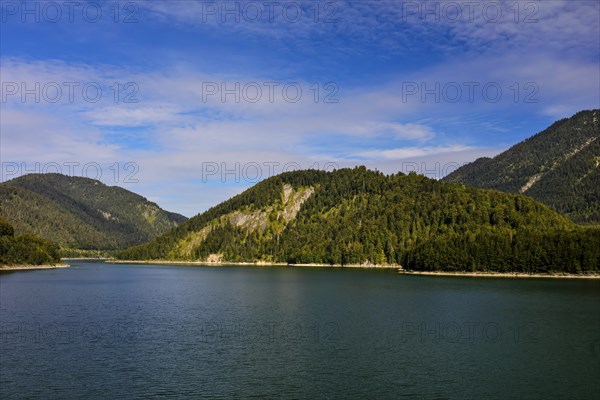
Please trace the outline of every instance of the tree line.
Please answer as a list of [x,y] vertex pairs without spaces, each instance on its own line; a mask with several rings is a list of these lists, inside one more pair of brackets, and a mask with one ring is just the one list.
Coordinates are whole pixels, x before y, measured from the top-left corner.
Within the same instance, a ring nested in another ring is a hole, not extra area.
[[58,245],[30,234],[15,235],[13,226],[0,216],[0,265],[32,265],[55,264],[60,262],[60,253]]
[[[285,173],[263,181],[241,194],[191,219],[170,232],[144,245],[134,247],[117,254],[122,259],[152,259],[205,260],[210,254],[221,254],[226,261],[265,261],[290,263],[351,264],[398,264],[414,270],[459,271],[548,272],[590,272],[600,270],[600,232],[599,228],[578,226],[544,205],[526,196],[473,188],[462,184],[445,183],[412,173],[407,175],[401,173],[388,175],[359,167],[352,169],[342,169],[330,173],[321,171],[300,171]],[[296,218],[282,228],[273,206],[281,201],[283,184],[289,184],[296,188],[313,187],[315,192],[302,206]],[[222,221],[221,216],[239,210],[271,212],[266,228],[251,230]],[[183,254],[177,251],[186,240],[194,245],[190,254]],[[211,227],[205,237],[190,242],[205,227]]]

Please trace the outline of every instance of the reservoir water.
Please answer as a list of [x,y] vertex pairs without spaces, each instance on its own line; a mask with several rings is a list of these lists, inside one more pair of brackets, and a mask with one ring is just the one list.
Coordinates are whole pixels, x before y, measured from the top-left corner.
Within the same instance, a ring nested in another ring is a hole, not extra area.
[[148,398],[155,397],[221,399],[251,398],[264,399],[596,399],[600,397],[600,280],[526,279],[409,276],[383,270],[271,267],[207,267],[118,265],[105,263],[73,262],[71,268],[0,274],[0,398]]

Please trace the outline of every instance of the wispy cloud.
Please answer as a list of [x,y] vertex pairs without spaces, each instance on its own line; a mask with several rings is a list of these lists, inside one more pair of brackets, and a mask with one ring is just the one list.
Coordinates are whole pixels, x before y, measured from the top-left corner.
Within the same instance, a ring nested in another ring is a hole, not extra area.
[[473,147],[461,145],[454,145],[452,146],[426,147],[406,147],[393,149],[379,150],[371,150],[358,153],[359,156],[373,159],[396,160],[410,160],[419,157],[452,153],[458,153],[476,149]]
[[[279,15],[272,22],[222,21],[219,13],[206,16],[206,2],[151,2],[140,3],[139,24],[130,27],[132,34],[121,39],[140,53],[147,52],[153,61],[125,62],[104,56],[120,46],[95,41],[91,31],[83,31],[77,45],[87,45],[85,56],[68,59],[50,58],[26,51],[1,54],[3,92],[11,82],[30,89],[36,85],[78,83],[73,101],[65,90],[60,102],[33,101],[34,96],[11,95],[1,104],[2,160],[24,162],[137,162],[139,183],[131,188],[153,199],[165,199],[164,206],[190,215],[248,186],[249,182],[222,181],[220,173],[203,178],[207,162],[230,168],[247,163],[293,163],[305,168],[330,162],[340,167],[362,164],[388,172],[402,170],[404,165],[460,164],[484,155],[493,155],[544,127],[554,119],[568,116],[581,109],[600,107],[598,65],[599,2],[518,2],[519,14],[515,22],[515,2],[492,2],[502,6],[503,19],[493,23],[482,14],[483,2],[470,20],[451,21],[447,13],[422,17],[405,7],[413,3],[434,9],[443,2],[335,1],[333,7],[310,19],[313,2],[298,3],[308,17],[292,23]],[[95,83],[104,93],[99,101],[89,101],[82,93],[83,85]],[[281,91],[289,83],[302,89],[301,99],[291,102]],[[143,33],[154,39],[157,50],[135,37]],[[497,100],[488,98],[498,86],[502,92]],[[168,195],[169,189],[187,193],[185,197]],[[436,167],[439,171],[432,175],[438,177],[449,171]],[[270,85],[275,83],[274,98],[270,98]],[[332,22],[323,20],[333,9]],[[165,46],[163,35],[174,39]],[[263,91],[256,99],[256,85]],[[198,44],[206,53],[194,51]],[[463,91],[456,100],[456,87]],[[136,101],[124,101],[131,94]],[[525,21],[529,16],[538,22]]]

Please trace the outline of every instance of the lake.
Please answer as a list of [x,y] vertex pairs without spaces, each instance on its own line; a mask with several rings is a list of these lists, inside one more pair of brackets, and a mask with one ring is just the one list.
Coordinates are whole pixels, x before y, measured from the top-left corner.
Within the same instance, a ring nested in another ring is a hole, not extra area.
[[201,267],[121,265],[73,261],[70,269],[0,273],[0,398],[142,398],[155,397],[221,399],[249,398],[320,399],[567,399],[597,399],[600,393],[600,280],[529,279],[409,276],[390,270],[342,269],[286,267]]

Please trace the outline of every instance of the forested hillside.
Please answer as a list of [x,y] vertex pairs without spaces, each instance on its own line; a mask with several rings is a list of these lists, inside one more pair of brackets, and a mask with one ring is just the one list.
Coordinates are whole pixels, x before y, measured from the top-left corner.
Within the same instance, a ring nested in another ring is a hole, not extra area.
[[600,110],[579,112],[572,117],[558,121],[545,130],[505,151],[492,159],[482,158],[460,168],[443,179],[447,182],[459,182],[482,188],[495,189],[515,193],[523,193],[550,206],[578,223],[596,224],[600,223]]
[[17,233],[30,233],[55,242],[65,249],[121,249],[148,241],[167,231],[187,219],[183,216],[165,211],[143,197],[122,188],[109,186],[92,179],[54,174],[30,174],[0,184],[0,214],[14,226]]
[[59,249],[57,245],[33,235],[27,234],[19,235],[15,236],[14,228],[7,221],[0,217],[0,265],[32,265],[55,264],[60,262]]
[[362,168],[336,170],[330,173],[314,170],[285,173],[263,181],[241,194],[191,219],[149,243],[120,252],[120,259],[148,259],[271,262],[340,264],[400,264],[406,268],[421,270],[501,271],[536,272],[559,271],[575,272],[598,271],[600,261],[600,231],[577,226],[548,207],[526,196],[472,188],[461,184],[444,183],[414,174],[387,175]]

